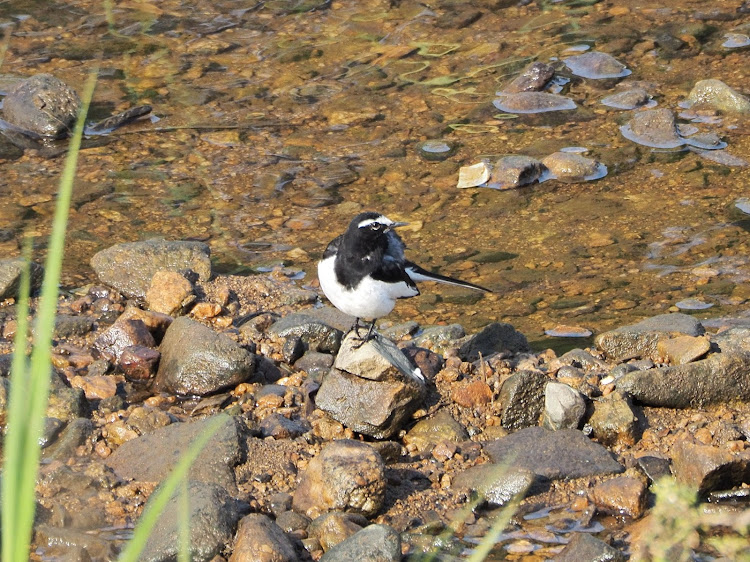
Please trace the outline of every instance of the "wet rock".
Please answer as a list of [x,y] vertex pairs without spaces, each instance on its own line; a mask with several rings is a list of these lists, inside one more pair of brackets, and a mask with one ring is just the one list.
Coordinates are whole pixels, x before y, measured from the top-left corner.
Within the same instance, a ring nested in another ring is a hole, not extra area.
[[431,326],[424,329],[421,334],[416,337],[413,341],[416,346],[430,348],[428,349],[438,350],[456,340],[465,336],[465,329],[459,324],[452,324],[444,326]]
[[88,408],[84,393],[81,389],[77,389],[71,388],[63,376],[54,371],[51,376],[50,389],[50,394],[46,414],[49,417],[57,418],[67,422],[83,417],[87,414]]
[[232,387],[249,380],[255,374],[255,356],[228,337],[185,317],[180,317],[173,322],[167,331],[160,347],[161,357],[155,382],[158,388],[171,393],[202,396]]
[[160,270],[180,272],[190,270],[196,273],[201,280],[208,280],[211,276],[210,249],[205,243],[191,241],[170,241],[156,239],[145,241],[119,244],[96,253],[91,260],[92,267],[102,282],[115,288],[128,297],[144,298],[151,284],[153,276]]
[[608,562],[624,562],[628,559],[623,553],[607,544],[607,543],[585,532],[573,533],[569,542],[556,558],[556,562],[578,562],[585,561]]
[[566,97],[551,93],[526,91],[517,93],[505,94],[498,92],[499,97],[493,101],[493,105],[498,109],[507,113],[522,114],[531,114],[555,111],[572,110],[577,107],[574,101]]
[[173,320],[172,316],[156,312],[144,310],[133,306],[127,306],[122,314],[118,318],[118,320],[139,320],[143,322],[152,334],[156,342],[160,343],[167,329],[171,324]]
[[317,407],[325,411],[334,419],[354,430],[379,439],[387,438],[394,434],[421,403],[426,391],[424,381],[419,372],[415,370],[404,355],[392,342],[380,338],[372,340],[358,348],[354,348],[359,342],[351,332],[345,340],[331,370],[324,378],[316,397]]
[[138,346],[151,348],[156,345],[155,341],[151,333],[143,322],[139,320],[119,320],[97,337],[94,343],[94,348],[104,357],[113,362],[119,362],[123,352],[127,347]]
[[306,531],[310,523],[310,519],[304,515],[291,511],[292,496],[290,494],[289,499],[289,510],[279,513],[276,517],[276,524],[283,530],[288,533],[299,531]]
[[234,547],[229,562],[296,562],[298,558],[295,548],[290,539],[280,527],[266,515],[258,513],[253,513],[242,518],[239,523],[234,543]]
[[[65,425],[63,421],[56,418],[45,417],[43,431],[39,441],[40,447],[45,448],[51,445],[58,437]],[[6,405],[7,391],[4,387],[0,392],[0,426],[5,426],[4,414]]]
[[421,420],[410,429],[405,435],[403,440],[406,445],[413,445],[420,452],[427,451],[438,443],[445,442],[460,443],[468,440],[469,436],[464,426],[455,420],[447,410],[439,410],[435,415],[427,419]]
[[308,349],[315,351],[335,354],[339,351],[343,334],[341,330],[337,329],[314,317],[304,314],[289,314],[273,324],[268,332],[281,338],[299,337]]
[[520,187],[538,181],[546,169],[541,162],[533,158],[520,155],[501,157],[494,165],[487,187],[499,189],[508,189]]
[[295,368],[305,371],[311,379],[319,382],[322,381],[324,374],[328,372],[333,364],[334,358],[331,354],[323,353],[312,351],[307,351],[303,356],[294,363]]
[[499,401],[502,406],[501,417],[501,423],[504,428],[511,430],[538,425],[544,406],[545,388],[550,379],[542,373],[531,371],[520,371],[510,376],[503,384],[500,391]]
[[630,75],[631,71],[609,54],[595,51],[591,51],[568,58],[563,61],[573,74],[584,78],[593,79],[599,79],[620,78]]
[[350,562],[354,560],[361,562],[399,562],[402,556],[400,535],[392,527],[385,525],[370,525],[336,546],[332,548],[321,557],[320,562]]
[[600,334],[595,338],[595,344],[609,356],[613,361],[622,361],[636,357],[645,357],[659,360],[657,347],[660,340],[681,335],[698,336],[703,335],[705,331],[700,321],[689,315],[678,313],[676,314],[664,314],[649,318],[635,324],[621,327],[611,331]]
[[75,456],[77,448],[85,443],[92,435],[94,431],[94,425],[91,420],[84,418],[75,418],[69,422],[56,441],[53,445],[44,450],[43,458],[48,462],[54,460],[66,461]]
[[455,477],[452,488],[457,490],[464,488],[478,492],[491,506],[503,506],[514,498],[522,499],[535,480],[535,474],[525,469],[513,470],[501,464],[494,464],[488,463],[469,468]]
[[682,440],[675,444],[673,451],[672,466],[675,477],[679,482],[695,489],[700,497],[705,497],[709,492],[727,490],[750,482],[750,450],[734,452],[714,446],[692,443],[686,440]]
[[560,369],[565,366],[570,366],[579,369],[583,369],[587,371],[602,372],[606,372],[608,368],[608,364],[586,351],[576,347],[550,362],[549,369],[552,371]]
[[[193,443],[214,418],[187,423],[175,423],[158,429],[122,444],[104,461],[119,477],[129,480],[149,482],[160,482],[167,476]],[[212,438],[209,445],[201,452],[189,471],[190,480],[219,484],[231,493],[236,493],[236,487],[233,467],[241,461],[241,424],[231,417],[226,416],[226,421]]]
[[651,483],[658,481],[661,478],[668,476],[672,476],[669,460],[661,457],[647,455],[637,458],[638,465]]
[[53,339],[67,339],[79,336],[83,336],[92,331],[94,327],[95,323],[93,318],[84,316],[78,316],[62,314],[58,314],[55,318],[55,324],[53,334]]
[[640,479],[628,476],[618,476],[596,484],[592,490],[592,495],[595,503],[599,506],[621,515],[625,515],[634,519],[640,517],[645,509],[646,497],[646,486]]
[[123,382],[120,378],[107,375],[97,375],[81,376],[77,375],[70,378],[69,381],[72,387],[82,389],[85,395],[88,400],[99,400],[113,397],[116,394],[118,382]]
[[58,78],[48,74],[38,74],[20,82],[8,92],[3,101],[3,112],[6,120],[16,126],[26,130],[46,137],[61,138],[67,135],[75,122],[81,103],[80,99],[74,90]]
[[451,399],[456,403],[464,407],[471,408],[478,408],[491,402],[493,397],[493,393],[490,387],[484,381],[478,380],[455,382],[451,389]]
[[189,513],[184,515],[181,496],[182,491],[179,487],[163,510],[158,523],[150,534],[139,559],[145,562],[164,562],[177,559],[180,542],[180,525],[184,517],[189,520],[189,553],[192,560],[206,562],[213,559],[232,539],[245,506],[242,502],[235,500],[219,485],[207,482],[189,481],[187,493],[189,498]]
[[577,478],[602,474],[621,473],[624,469],[603,446],[593,442],[578,430],[566,429],[552,431],[537,427],[530,427],[518,431],[495,441],[484,445],[484,450],[495,464],[509,463],[511,468],[529,470],[538,476],[552,480]]
[[369,517],[375,515],[382,507],[385,496],[385,468],[382,458],[372,447],[362,442],[350,440],[339,440],[326,445],[319,454],[311,460],[301,476],[300,483],[294,493],[292,509],[309,517],[314,518],[327,511],[336,510],[357,513]]
[[263,419],[260,425],[260,429],[262,437],[272,437],[276,439],[292,439],[304,434],[310,430],[310,426],[305,422],[291,420],[280,414],[273,414]]
[[545,428],[554,430],[565,429],[577,429],[586,411],[586,402],[580,393],[566,384],[555,382],[548,382],[544,389],[544,401],[543,424]]
[[692,105],[700,105],[712,107],[721,111],[732,113],[746,113],[750,112],[750,99],[736,91],[720,80],[714,79],[701,80],[697,82],[689,94],[687,100]]
[[[11,258],[9,259],[0,259],[0,300],[17,297],[22,272],[27,262],[22,258]],[[32,293],[40,288],[44,273],[43,267],[33,262],[29,262],[30,272],[31,289]]]
[[520,75],[513,79],[507,86],[503,88],[503,92],[509,94],[530,91],[541,91],[553,76],[555,72],[554,68],[550,65],[537,61],[532,63],[522,70]]
[[542,159],[542,164],[547,168],[553,177],[562,181],[571,182],[587,181],[600,178],[605,176],[608,168],[595,160],[576,153],[568,152],[556,152]]
[[645,89],[636,87],[606,97],[601,100],[601,103],[607,106],[624,110],[630,110],[650,104],[651,98]]
[[627,397],[618,392],[614,392],[592,403],[594,410],[589,421],[593,435],[597,440],[606,445],[611,446],[616,444],[633,445],[636,440],[636,426],[637,418]]
[[373,447],[381,456],[386,464],[391,464],[399,461],[402,455],[402,447],[400,443],[395,441],[377,441],[370,443]]
[[145,296],[148,307],[151,311],[175,316],[186,310],[196,299],[193,287],[189,280],[183,275],[175,271],[160,271],[154,273],[148,290]]
[[681,365],[695,360],[707,354],[711,348],[711,344],[707,338],[703,336],[694,337],[692,336],[678,336],[678,337],[666,339],[659,339],[657,346],[657,353],[663,358],[673,365]]
[[459,349],[459,355],[463,361],[473,362],[479,359],[480,355],[485,358],[495,353],[517,353],[529,351],[529,346],[526,337],[511,325],[506,323],[492,323],[466,341]]
[[633,372],[626,374],[617,381],[617,389],[628,394],[634,399],[646,405],[679,408],[695,407],[732,401],[750,399],[750,353],[746,352],[714,354],[703,360],[681,365]]
[[619,128],[624,137],[636,143],[650,147],[664,149],[676,148],[685,144],[685,140],[678,133],[674,115],[671,110],[664,108],[635,112],[628,123]]
[[142,382],[150,380],[155,376],[161,355],[157,350],[147,347],[135,345],[127,347],[122,351],[119,362],[119,366],[128,381],[133,382]]
[[305,351],[305,347],[300,337],[296,336],[291,336],[284,341],[281,352],[283,360],[287,363],[292,364],[302,357]]
[[113,541],[86,530],[66,528],[45,524],[34,525],[34,544],[43,547],[46,556],[59,560],[74,560],[78,561],[95,560],[112,560],[117,558],[117,550]]
[[307,529],[309,537],[317,539],[324,551],[326,551],[350,537],[368,525],[368,520],[360,514],[348,513],[337,511],[332,511],[319,516],[311,522]]

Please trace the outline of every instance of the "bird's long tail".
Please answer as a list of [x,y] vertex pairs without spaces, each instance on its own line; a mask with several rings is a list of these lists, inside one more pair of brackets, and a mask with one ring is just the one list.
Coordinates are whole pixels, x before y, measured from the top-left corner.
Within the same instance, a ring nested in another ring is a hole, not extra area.
[[430,281],[444,283],[480,291],[492,293],[491,290],[472,283],[428,271],[421,267],[411,262],[407,261],[405,264],[405,268],[410,278],[415,282]]

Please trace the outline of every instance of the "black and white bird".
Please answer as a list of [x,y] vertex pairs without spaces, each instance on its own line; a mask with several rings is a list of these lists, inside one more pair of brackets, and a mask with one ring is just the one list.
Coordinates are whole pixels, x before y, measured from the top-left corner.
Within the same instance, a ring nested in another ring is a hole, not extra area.
[[362,339],[364,343],[373,337],[375,320],[390,313],[394,307],[397,299],[414,297],[420,294],[416,282],[434,281],[486,292],[490,290],[471,283],[427,271],[404,257],[405,245],[394,229],[408,223],[396,222],[377,212],[362,212],[353,219],[345,232],[329,243],[318,266],[318,276],[322,290],[333,305],[343,312],[356,318],[354,327],[355,333],[359,337],[359,320],[365,320],[371,322],[367,335]]

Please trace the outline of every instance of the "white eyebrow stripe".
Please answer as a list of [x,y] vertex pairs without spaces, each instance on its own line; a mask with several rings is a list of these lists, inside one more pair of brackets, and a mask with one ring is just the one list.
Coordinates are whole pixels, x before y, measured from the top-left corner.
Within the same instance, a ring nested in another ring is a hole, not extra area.
[[379,223],[388,226],[393,224],[393,221],[382,215],[373,219],[367,219],[362,221],[358,224],[358,228],[363,228],[368,227],[374,223]]

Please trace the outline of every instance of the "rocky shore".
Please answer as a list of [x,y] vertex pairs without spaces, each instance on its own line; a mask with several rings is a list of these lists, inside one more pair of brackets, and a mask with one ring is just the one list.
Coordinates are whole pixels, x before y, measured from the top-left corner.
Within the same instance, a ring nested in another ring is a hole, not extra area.
[[[417,560],[431,552],[443,560],[460,559],[487,534],[499,509],[514,498],[521,500],[497,547],[506,557],[567,560],[617,560],[650,558],[661,544],[654,537],[671,540],[664,513],[654,506],[654,483],[665,477],[697,496],[712,512],[689,503],[677,516],[695,523],[687,539],[672,546],[677,556],[717,557],[731,548],[738,559],[750,555],[746,540],[748,525],[747,493],[750,482],[750,322],[730,321],[710,334],[695,315],[663,314],[598,335],[593,347],[565,352],[532,351],[525,337],[508,323],[494,323],[470,335],[459,324],[420,326],[414,322],[380,327],[380,337],[358,348],[346,333],[353,320],[322,304],[314,287],[306,287],[280,270],[259,277],[213,276],[206,244],[155,240],[114,246],[95,255],[91,263],[102,284],[69,293],[60,302],[55,334],[53,382],[45,429],[34,542],[39,559],[109,560],[117,555],[153,491],[211,421],[220,415],[225,421],[190,469],[188,486],[192,560],[271,561]],[[0,260],[0,379],[0,421],[4,424],[15,321],[13,304],[20,267],[18,260]],[[175,560],[182,499],[175,495],[148,543],[143,561]],[[33,279],[38,282],[42,269],[35,265]],[[728,540],[717,545],[715,534]]]

